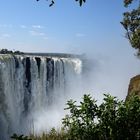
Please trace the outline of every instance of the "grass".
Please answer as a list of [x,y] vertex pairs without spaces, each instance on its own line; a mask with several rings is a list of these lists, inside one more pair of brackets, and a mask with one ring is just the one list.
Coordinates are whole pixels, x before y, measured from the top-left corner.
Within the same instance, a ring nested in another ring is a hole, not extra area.
[[64,130],[64,129],[59,130],[61,131],[56,131],[53,127],[49,133],[42,133],[42,135],[39,135],[41,136],[31,134],[29,138],[32,140],[66,140],[67,138],[67,134]]

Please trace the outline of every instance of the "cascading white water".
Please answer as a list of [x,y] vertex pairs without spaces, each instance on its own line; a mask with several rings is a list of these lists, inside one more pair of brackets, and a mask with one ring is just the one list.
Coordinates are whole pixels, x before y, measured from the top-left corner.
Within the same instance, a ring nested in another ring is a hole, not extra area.
[[47,56],[15,55],[11,55],[5,54],[7,55],[0,55],[0,139],[5,140],[3,139],[8,139],[9,135],[16,133],[21,133],[25,134],[30,132],[35,122],[34,117],[34,112],[38,112],[42,110],[49,110],[53,106],[54,106],[67,96],[72,88],[72,87],[77,81],[80,77],[82,70],[82,61],[78,58],[74,58],[66,57],[68,58],[60,57],[54,57],[56,56],[51,57]]

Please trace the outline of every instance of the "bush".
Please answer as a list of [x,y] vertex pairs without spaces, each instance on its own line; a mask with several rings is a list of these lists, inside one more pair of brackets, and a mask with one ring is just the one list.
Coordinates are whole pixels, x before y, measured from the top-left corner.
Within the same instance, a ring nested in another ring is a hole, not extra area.
[[84,139],[91,140],[95,139],[98,140],[118,140],[122,139],[129,140],[135,139],[136,140],[140,139],[140,120],[139,122],[140,116],[140,98],[137,96],[131,97],[129,101],[125,102],[124,101],[120,101],[114,97],[108,94],[103,95],[105,96],[102,104],[101,105],[97,105],[96,100],[92,99],[90,95],[84,95],[83,100],[78,106],[75,101],[71,100],[67,102],[68,107],[67,108],[70,112],[70,114],[65,116],[65,117],[62,122],[68,134],[68,139],[73,140],[86,140]]
[[21,135],[13,134],[14,135],[10,137],[13,139],[18,140],[32,140],[28,138],[28,136]]

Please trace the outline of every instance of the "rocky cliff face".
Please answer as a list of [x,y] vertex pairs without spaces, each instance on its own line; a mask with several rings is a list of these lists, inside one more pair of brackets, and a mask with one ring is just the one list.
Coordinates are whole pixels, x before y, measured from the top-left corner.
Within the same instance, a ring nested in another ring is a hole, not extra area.
[[130,96],[135,95],[139,95],[140,97],[140,75],[136,75],[136,76],[130,79],[129,88],[128,89],[128,93],[126,99],[127,100]]

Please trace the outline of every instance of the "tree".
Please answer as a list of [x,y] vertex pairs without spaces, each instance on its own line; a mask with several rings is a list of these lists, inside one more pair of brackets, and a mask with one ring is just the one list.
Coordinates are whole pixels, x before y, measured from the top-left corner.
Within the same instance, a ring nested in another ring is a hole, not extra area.
[[134,96],[130,98],[127,102],[123,101],[119,101],[116,97],[112,97],[112,96],[108,94],[104,94],[104,98],[103,103],[100,104],[102,105],[98,105],[94,99],[89,95],[84,95],[83,100],[79,103],[81,104],[77,105],[76,101],[71,100],[67,102],[68,107],[67,108],[70,112],[70,114],[66,115],[63,121],[64,129],[65,127],[67,134],[68,132],[67,138],[70,140],[86,140],[84,139],[91,140],[95,139],[98,140],[133,140],[131,139],[139,140],[140,138],[140,120],[139,122],[140,114],[140,99],[138,96]]
[[[136,6],[136,8],[127,12],[126,12],[123,14],[124,18],[123,16],[123,21],[121,23],[126,31],[126,36],[128,39],[132,47],[136,49],[137,51],[137,56],[140,56],[140,0],[136,0],[135,3],[136,1],[138,2],[138,6]],[[133,4],[134,0],[124,0],[124,5],[126,8],[131,5]]]
[[[79,2],[79,5],[82,6],[82,4],[86,2],[86,0],[76,0],[74,1]],[[54,5],[55,4],[55,0],[49,0],[51,1],[49,5],[50,7]],[[41,0],[37,0],[35,1],[39,1]]]

